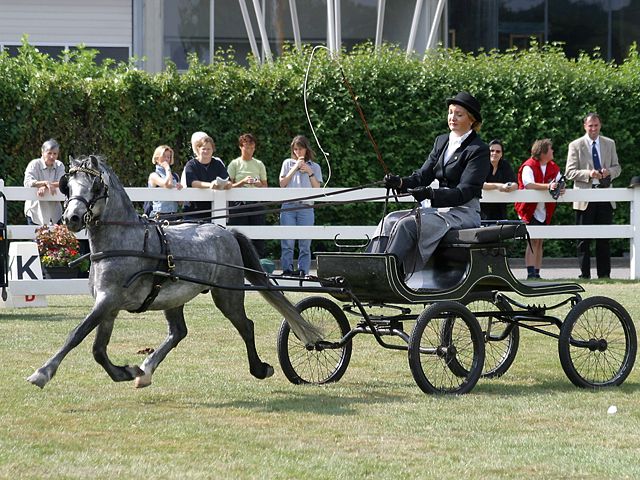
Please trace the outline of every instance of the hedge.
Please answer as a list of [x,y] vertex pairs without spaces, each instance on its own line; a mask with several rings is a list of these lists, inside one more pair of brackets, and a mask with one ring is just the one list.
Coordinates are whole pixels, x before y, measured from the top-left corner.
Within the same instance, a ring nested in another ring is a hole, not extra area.
[[[481,134],[484,139],[501,138],[514,169],[527,157],[534,139],[552,138],[557,162],[564,168],[568,142],[584,134],[581,118],[589,111],[598,111],[603,119],[603,134],[615,138],[623,172],[615,186],[624,186],[638,170],[636,133],[640,124],[640,61],[635,44],[622,64],[605,62],[597,51],[568,59],[559,45],[533,45],[530,49],[468,53],[449,49],[436,49],[425,58],[409,57],[394,45],[376,50],[366,43],[334,60],[323,51],[316,52],[309,71],[308,100],[310,116],[324,150],[329,151],[332,174],[330,186],[343,187],[367,184],[384,176],[341,75],[341,68],[353,88],[386,164],[394,172],[405,175],[422,164],[437,134],[447,131],[445,99],[464,89],[473,93],[482,104],[484,121]],[[266,163],[270,184],[275,187],[282,160],[288,157],[290,140],[297,134],[312,136],[303,105],[303,81],[312,49],[306,46],[301,53],[289,48],[271,64],[242,66],[234,63],[229,52],[219,51],[211,65],[202,64],[192,55],[188,71],[179,73],[173,64],[160,74],[150,74],[136,68],[133,59],[129,64],[95,63],[95,51],[82,48],[54,60],[24,41],[17,57],[0,52],[0,175],[8,185],[20,185],[27,162],[38,156],[41,143],[52,136],[62,144],[61,157],[92,153],[105,155],[126,186],[145,186],[155,146],[165,143],[174,146],[179,170],[191,155],[190,134],[201,129],[215,137],[218,155],[227,162],[238,156],[237,136],[250,131],[258,137],[256,156]],[[317,212],[317,223],[377,223],[382,207],[358,205],[322,209]],[[573,256],[574,246],[566,242],[547,242],[546,256]],[[574,214],[569,204],[561,205],[553,223],[574,224]],[[622,205],[616,214],[616,222],[628,223],[628,205]],[[614,255],[626,250],[628,242],[616,241]],[[20,211],[12,211],[12,223],[21,223]],[[329,169],[316,148],[325,177]]]

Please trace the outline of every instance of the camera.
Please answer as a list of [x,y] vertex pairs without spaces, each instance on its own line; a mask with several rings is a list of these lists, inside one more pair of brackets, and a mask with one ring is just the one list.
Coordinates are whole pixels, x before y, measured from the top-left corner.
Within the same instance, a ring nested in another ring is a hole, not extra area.
[[600,179],[599,178],[599,183],[598,188],[606,188],[610,187],[611,183],[611,176],[607,176]]
[[557,200],[561,194],[561,191],[565,188],[566,182],[565,176],[563,174],[558,181],[556,183],[556,187],[553,189],[549,190],[550,194],[554,200]]

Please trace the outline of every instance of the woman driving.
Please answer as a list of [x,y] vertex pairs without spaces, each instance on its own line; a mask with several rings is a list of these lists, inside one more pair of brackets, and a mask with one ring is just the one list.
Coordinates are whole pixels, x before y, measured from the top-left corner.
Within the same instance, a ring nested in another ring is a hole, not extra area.
[[[458,229],[479,227],[481,223],[479,200],[482,194],[482,188],[490,168],[489,148],[477,134],[482,121],[479,102],[467,92],[460,92],[455,97],[447,99],[449,133],[437,137],[432,150],[422,167],[409,176],[404,177],[388,174],[383,178],[385,187],[403,193],[410,192],[419,203],[429,198],[431,207],[419,206],[395,221],[390,216],[397,218],[397,212],[387,215],[379,229],[383,236],[389,236],[386,252],[394,254],[407,272],[421,268],[425,265],[440,241],[450,229]],[[407,256],[415,251],[417,245],[417,254],[412,267],[408,268]],[[439,183],[438,189],[430,186],[436,178]]]

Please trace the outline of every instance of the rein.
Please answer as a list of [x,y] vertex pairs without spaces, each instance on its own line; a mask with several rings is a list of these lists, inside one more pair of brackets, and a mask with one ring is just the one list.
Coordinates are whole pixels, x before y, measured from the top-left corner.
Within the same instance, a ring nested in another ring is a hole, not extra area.
[[[204,213],[223,212],[231,212],[223,215],[214,215],[206,217],[199,217],[199,221],[237,218],[251,215],[255,215],[255,212],[243,212],[233,213],[232,211],[246,208],[246,205],[233,206],[192,211],[186,213],[164,214],[157,217],[160,221],[166,221],[171,224],[184,222],[180,218],[184,215],[194,215]],[[284,203],[298,203],[309,200],[325,198],[331,196],[347,193],[369,187],[379,185],[380,182],[373,183],[345,189],[334,192],[294,198],[283,201],[255,202],[253,203],[262,206],[280,205]],[[318,208],[331,205],[339,205],[359,203],[380,200],[385,200],[385,212],[386,210],[387,202],[390,197],[388,190],[386,195],[370,197],[356,200],[348,200],[310,205],[306,204],[286,209],[292,211],[311,208]],[[272,208],[260,212],[265,214],[274,213],[280,213],[283,208]],[[396,199],[403,197],[412,196],[409,193],[393,194]],[[121,224],[118,222],[112,222],[115,224]]]

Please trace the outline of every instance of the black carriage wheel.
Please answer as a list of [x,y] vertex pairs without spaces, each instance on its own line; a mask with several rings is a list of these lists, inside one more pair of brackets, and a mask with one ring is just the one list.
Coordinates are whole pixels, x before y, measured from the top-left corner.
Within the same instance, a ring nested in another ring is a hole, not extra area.
[[[495,317],[476,317],[482,330],[485,343],[485,359],[482,377],[491,378],[499,377],[506,373],[515,360],[519,345],[519,325],[512,324]],[[512,311],[511,305],[504,301],[495,302],[493,292],[474,292],[463,303],[473,312],[503,311],[508,312]]]
[[[419,315],[409,341],[408,354],[410,368],[415,381],[425,393],[444,394],[464,394],[472,390],[480,377],[483,367],[485,354],[483,336],[480,326],[472,313],[461,303],[449,301],[441,301],[431,305]],[[459,376],[453,372],[451,366],[452,361],[463,368]],[[447,333],[442,333],[446,327]]]
[[[309,348],[292,333],[288,323],[283,321],[279,332],[277,345],[279,361],[283,372],[289,381],[295,384],[321,384],[338,381],[344,374],[348,366],[352,351],[352,345],[351,341],[338,348]],[[344,313],[339,306],[327,298],[315,296],[306,298],[299,302],[296,307],[303,317],[322,332],[322,340],[326,342],[339,342],[350,330],[350,325]]]
[[578,387],[591,388],[614,386],[622,384],[633,368],[637,349],[636,331],[632,320],[625,308],[612,299],[600,296],[585,299],[577,303],[570,311],[561,327],[558,343],[560,362],[567,377]]

